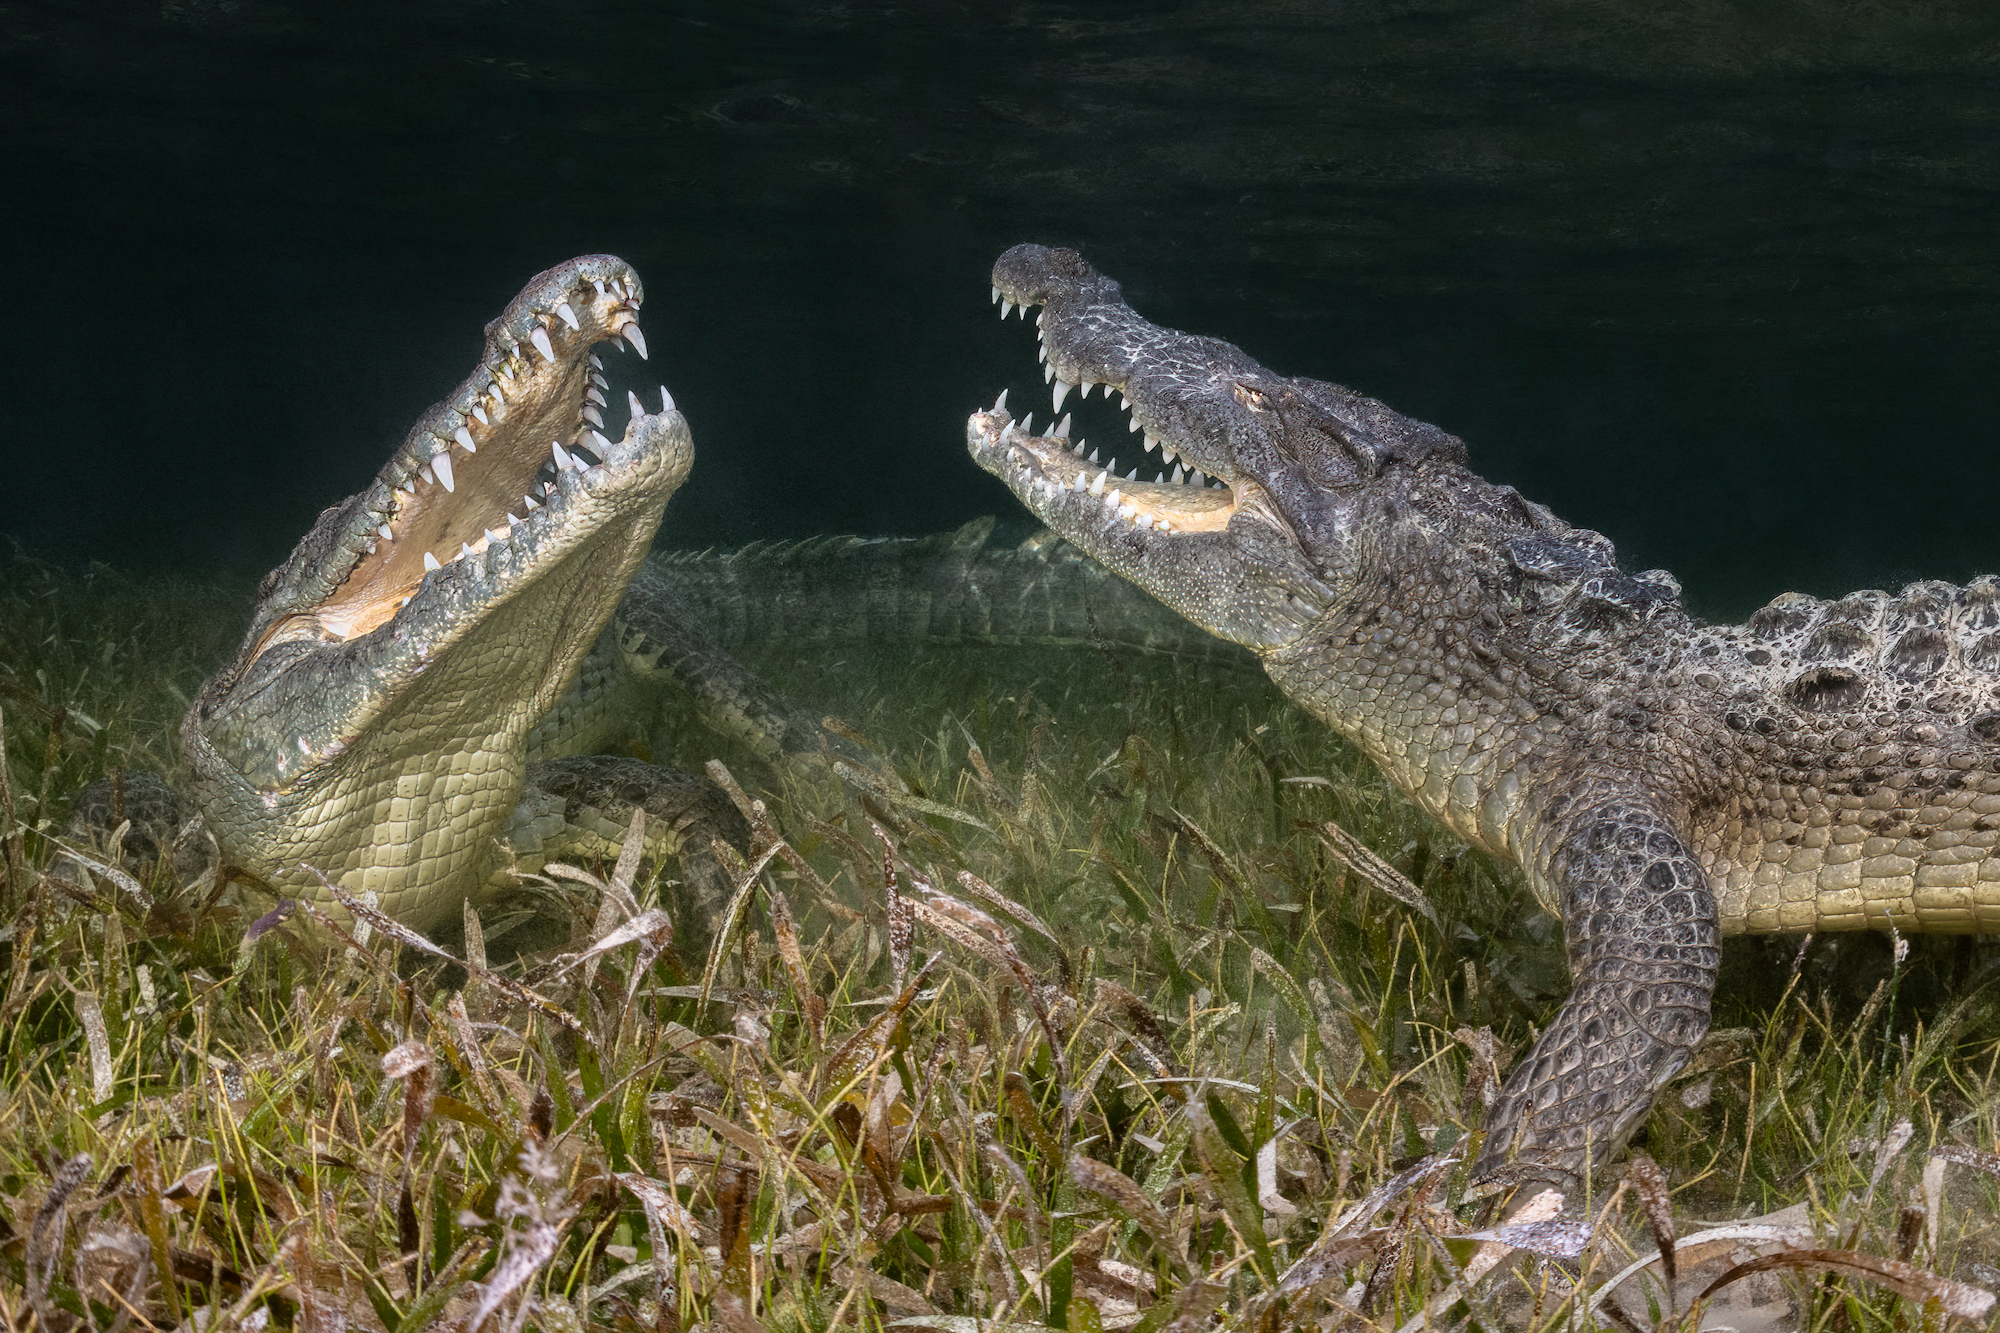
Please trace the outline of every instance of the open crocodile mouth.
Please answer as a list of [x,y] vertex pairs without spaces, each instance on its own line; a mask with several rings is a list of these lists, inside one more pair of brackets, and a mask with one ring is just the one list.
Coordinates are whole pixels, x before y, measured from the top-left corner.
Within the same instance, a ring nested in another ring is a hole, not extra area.
[[674,402],[663,386],[658,414],[648,414],[637,395],[627,394],[630,417],[623,438],[614,442],[602,434],[609,387],[595,347],[615,340],[645,359],[647,348],[637,315],[644,296],[638,278],[621,260],[601,255],[563,265],[530,284],[488,329],[480,363],[453,395],[427,412],[345,519],[336,541],[352,563],[315,604],[276,619],[262,637],[255,655],[287,641],[344,642],[366,635],[394,619],[429,582],[443,583],[482,566],[487,552],[527,553],[564,526],[579,484],[597,491],[643,447],[649,416],[673,413]]
[[[1154,384],[1127,348],[1112,341],[1101,355],[1094,353],[1090,311],[1068,311],[1052,329],[1049,308],[1035,319],[1045,382],[1052,384],[1053,415],[1062,414],[1043,435],[1034,433],[1032,413],[1017,421],[1007,413],[1005,391],[990,410],[973,414],[968,423],[968,446],[978,464],[1007,483],[1038,517],[1069,537],[1113,535],[1119,528],[1172,535],[1224,532],[1254,483],[1230,476],[1230,464],[1179,430],[1163,384]],[[1099,388],[1107,402],[1116,395],[1129,434],[1140,435],[1138,460],[1124,471],[1115,453],[1071,438],[1071,416],[1062,411],[1073,390],[1081,403]],[[997,283],[991,291],[1003,321],[1018,309],[1024,322],[1036,299]]]

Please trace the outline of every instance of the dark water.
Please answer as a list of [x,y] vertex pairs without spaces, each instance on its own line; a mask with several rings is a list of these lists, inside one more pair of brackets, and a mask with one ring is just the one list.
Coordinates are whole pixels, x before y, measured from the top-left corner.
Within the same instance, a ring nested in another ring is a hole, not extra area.
[[1007,384],[1047,415],[1028,331],[993,320],[985,273],[1000,249],[1025,239],[1080,245],[1154,319],[1232,338],[1277,370],[1345,381],[1467,437],[1480,468],[1615,539],[1628,564],[1673,568],[1698,610],[1736,615],[1786,587],[1822,593],[2000,567],[2000,8],[1976,3],[1586,2],[795,5],[168,0],[167,4],[6,6],[0,20],[0,263],[6,270],[0,439],[13,501],[0,525],[42,556],[125,566],[260,571],[278,561],[320,508],[361,485],[414,418],[470,368],[482,326],[532,272],[581,251],[619,252],[646,277],[652,362],[693,423],[700,461],[667,520],[674,545],[838,530],[915,534],[1014,506],[963,454],[962,417]]

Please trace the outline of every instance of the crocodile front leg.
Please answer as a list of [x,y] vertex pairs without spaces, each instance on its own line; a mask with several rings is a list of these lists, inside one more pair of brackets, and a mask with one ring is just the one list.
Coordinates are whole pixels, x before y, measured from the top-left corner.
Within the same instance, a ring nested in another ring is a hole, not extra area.
[[1570,1188],[1608,1160],[1627,1140],[1661,1088],[1688,1063],[1707,1028],[1720,954],[1716,903],[1704,873],[1662,813],[1649,802],[1637,799],[1598,804],[1557,824],[1544,871],[1559,889],[1574,987],[1572,995],[1528,1054],[1512,1069],[1492,1109],[1475,1177],[1491,1176],[1512,1160],[1521,1174]]

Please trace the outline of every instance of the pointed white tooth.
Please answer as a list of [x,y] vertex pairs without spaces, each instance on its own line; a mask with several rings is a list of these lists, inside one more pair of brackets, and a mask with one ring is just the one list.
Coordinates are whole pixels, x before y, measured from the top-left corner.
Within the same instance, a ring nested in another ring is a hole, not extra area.
[[527,510],[535,510],[541,507],[540,502],[531,495],[524,495],[523,497]]
[[570,305],[566,301],[556,304],[555,313],[574,331],[580,331],[580,321]]
[[381,539],[385,541],[392,541],[394,537],[392,530],[387,523],[379,524],[376,530]]
[[672,397],[664,385],[660,385],[661,405],[660,414],[675,410],[675,403]]
[[486,529],[485,534],[490,543],[507,541],[509,533],[503,529]]
[[424,555],[424,566],[427,571],[436,571],[441,569],[441,565],[433,553],[426,551]]
[[601,370],[603,366],[601,359],[598,355],[593,352],[589,356],[589,363],[594,370]]
[[1163,462],[1178,462],[1179,456],[1175,450],[1171,447],[1166,445],[1163,440],[1161,447],[1161,451]]
[[1045,363],[1048,355],[1048,350],[1045,344],[1038,344],[1038,363]]
[[1164,484],[1165,480],[1164,473],[1156,472],[1153,484],[1158,485]]
[[419,475],[425,482],[434,484],[436,480],[431,462],[426,462],[419,470]]
[[636,319],[623,330],[623,336],[626,341],[642,360],[648,359],[647,345]]
[[1086,481],[1084,473],[1081,471],[1075,475],[1071,488],[1072,491],[1080,493],[1086,491],[1088,483]]
[[467,427],[461,426],[454,431],[454,439],[470,453],[477,453],[477,447]]
[[1186,475],[1182,466],[1176,463],[1171,476],[1171,484],[1178,485],[1182,483]]
[[537,324],[530,332],[529,337],[531,342],[539,354],[548,362],[553,363],[555,359],[552,344],[547,331]]
[[1053,396],[1054,400],[1054,411],[1058,412],[1062,410],[1063,404],[1073,386],[1064,380],[1056,379]]
[[1054,438],[1068,438],[1070,434],[1071,416],[1066,413],[1050,433]]
[[1044,368],[1045,383],[1053,381],[1055,377],[1055,372],[1052,364],[1046,364]]
[[448,452],[441,452],[433,457],[430,465],[435,472],[437,478],[449,494],[455,491],[455,482]]
[[1081,458],[1085,456],[1086,443],[1080,440],[1068,451],[1075,457]]
[[1100,463],[1099,452],[1093,449],[1088,456],[1090,462],[1095,463]]
[[1150,530],[1151,526],[1151,521],[1149,517],[1141,515],[1136,517],[1134,521],[1134,526],[1141,530]]
[[586,390],[585,400],[602,407],[608,405],[605,396],[594,384]]
[[1112,488],[1105,497],[1106,505],[1115,508],[1120,504],[1122,498],[1122,491],[1118,488]]
[[1189,479],[1192,484],[1197,487],[1202,487],[1206,485],[1206,479],[1201,471],[1197,469],[1192,471],[1189,475]]
[[[1120,409],[1129,411],[1131,407],[1129,399],[1122,391],[1120,394]],[[1107,396],[1110,390],[1107,388]]]
[[592,450],[601,460],[610,454],[612,447],[606,437],[597,431],[593,430],[585,433],[585,438]]
[[510,529],[526,520],[513,515],[510,510],[507,515],[508,523]]
[[1013,313],[1014,303],[1008,301],[1001,304],[1001,317],[1003,320]]
[[1010,442],[1017,434],[1018,423],[1010,419],[1003,428],[998,438],[998,442],[1004,444]]
[[1170,523],[1166,520],[1157,520],[1155,525],[1158,530],[1164,532],[1171,531]]
[[996,284],[991,287],[991,303],[997,304],[1000,299],[1000,292]]
[[1128,432],[1133,433],[1138,432],[1141,428],[1140,424],[1136,418],[1133,418],[1128,421]]
[[1138,473],[1138,467],[1136,466],[1126,475],[1125,479],[1129,481],[1136,481]]
[[1120,506],[1117,511],[1120,517],[1126,519],[1131,519],[1136,513],[1136,507],[1128,504]]
[[559,470],[568,470],[578,466],[576,460],[564,448],[559,441],[552,441],[552,450],[555,461]]
[[990,412],[995,413],[1000,413],[1004,412],[1008,393],[1008,390],[1003,389],[998,396]]
[[603,423],[602,415],[596,405],[586,404],[582,407],[580,414],[581,418],[593,425],[601,427]]
[[458,558],[463,559],[469,557],[474,554],[469,544],[462,542],[461,547],[461,551]]
[[[1080,383],[1080,393],[1083,398],[1088,398],[1093,388],[1097,387],[1095,382],[1085,380]],[[1108,396],[1109,391],[1107,386],[1106,392]]]
[[480,421],[482,425],[490,425],[490,420],[487,413],[482,406],[474,405],[471,409],[471,414]]
[[597,293],[601,297],[606,297],[607,294],[604,282],[600,279],[593,279],[593,285]]
[[1104,495],[1107,471],[1100,470],[1095,477],[1089,484],[1088,489],[1089,493],[1095,496],[1100,496]]
[[1159,443],[1158,439],[1149,433],[1145,437],[1145,447],[1150,450],[1158,447]]
[[1024,416],[1019,422],[1020,434],[1024,436],[1033,435],[1033,430],[1032,425],[1033,415],[1031,413]]

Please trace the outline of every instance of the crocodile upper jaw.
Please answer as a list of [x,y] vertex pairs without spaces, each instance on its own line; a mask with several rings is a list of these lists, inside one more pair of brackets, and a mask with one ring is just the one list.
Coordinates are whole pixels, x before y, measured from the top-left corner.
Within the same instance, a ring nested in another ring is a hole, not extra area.
[[617,441],[602,435],[604,393],[592,346],[620,337],[643,350],[635,315],[643,294],[629,267],[609,256],[585,257],[538,276],[489,328],[480,363],[453,395],[426,412],[368,489],[325,513],[265,586],[238,658],[205,686],[182,727],[194,794],[230,860],[292,896],[315,896],[316,872],[378,896],[386,908],[418,925],[452,912],[521,787],[523,734],[568,685],[649,546],[665,505],[692,465],[687,424],[664,393],[657,413],[630,399],[631,419]]

